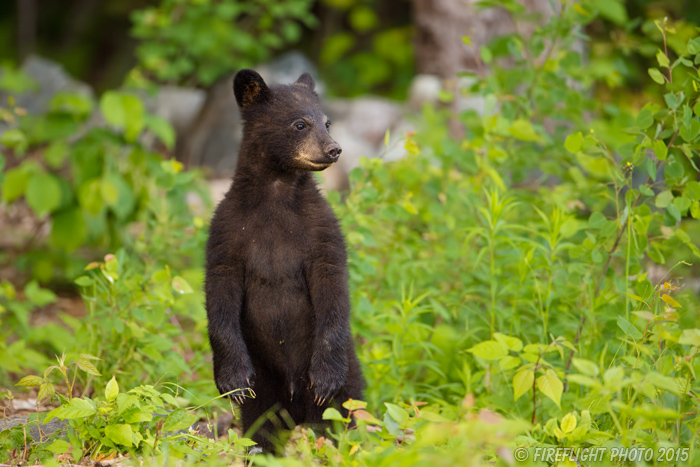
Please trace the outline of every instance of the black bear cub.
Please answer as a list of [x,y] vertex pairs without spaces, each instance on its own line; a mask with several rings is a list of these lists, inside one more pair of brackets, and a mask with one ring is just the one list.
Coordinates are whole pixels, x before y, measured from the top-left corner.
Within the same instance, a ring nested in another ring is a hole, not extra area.
[[206,306],[216,385],[222,394],[238,389],[252,388],[255,398],[243,397],[244,390],[231,395],[241,406],[243,427],[265,451],[279,446],[280,429],[292,428],[296,424],[321,423],[324,410],[332,405],[342,410],[340,404],[349,398],[361,399],[363,382],[350,331],[350,309],[345,244],[336,216],[317,188],[312,172],[326,169],[338,159],[342,149],[329,135],[330,122],[322,110],[310,74],[303,74],[294,84],[268,87],[259,74],[252,70],[242,70],[234,78],[233,89],[244,123],[243,138],[233,184],[212,218],[207,248],[206,283]]

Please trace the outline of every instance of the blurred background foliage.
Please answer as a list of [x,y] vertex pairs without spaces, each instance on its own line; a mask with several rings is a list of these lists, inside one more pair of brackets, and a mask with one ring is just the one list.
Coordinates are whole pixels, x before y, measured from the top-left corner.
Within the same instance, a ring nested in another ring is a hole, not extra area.
[[[262,62],[274,54],[294,48],[301,50],[317,63],[332,95],[347,96],[375,93],[400,99],[404,97],[416,68],[412,43],[416,10],[410,0],[297,0],[288,1],[192,0],[21,0],[3,2],[0,6],[0,57],[16,64],[28,54],[33,52],[63,64],[72,75],[101,91],[119,86],[138,64],[141,75],[163,82],[206,86],[226,73]],[[585,33],[591,37],[590,48],[595,60],[597,74],[605,77],[609,88],[619,87],[630,92],[609,93],[613,99],[634,99],[650,82],[645,71],[653,60],[659,35],[652,20],[669,17],[680,34],[668,44],[675,51],[700,23],[700,13],[692,0],[595,0],[591,6],[600,12],[600,18],[587,26]],[[19,15],[21,3],[26,3],[24,15]]]

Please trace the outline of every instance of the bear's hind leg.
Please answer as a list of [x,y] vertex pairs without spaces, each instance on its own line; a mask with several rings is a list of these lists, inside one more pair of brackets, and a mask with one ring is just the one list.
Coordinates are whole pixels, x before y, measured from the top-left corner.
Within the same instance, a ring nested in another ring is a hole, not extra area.
[[287,437],[286,434],[288,430],[293,429],[294,425],[286,409],[282,408],[274,392],[268,388],[263,388],[257,383],[255,389],[256,397],[247,399],[241,408],[244,436],[249,437],[266,453],[283,453]]

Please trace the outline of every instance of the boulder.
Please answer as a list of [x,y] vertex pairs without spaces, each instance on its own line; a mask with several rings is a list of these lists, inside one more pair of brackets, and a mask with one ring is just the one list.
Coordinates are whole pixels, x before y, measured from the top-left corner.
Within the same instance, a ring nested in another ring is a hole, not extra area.
[[316,65],[299,51],[291,51],[281,55],[272,61],[255,68],[268,84],[287,84],[295,82],[303,73],[309,73],[314,79],[316,83],[316,92],[322,97],[325,93],[325,85],[321,80]]
[[148,111],[169,121],[173,127],[177,134],[181,134],[187,130],[193,124],[206,100],[207,92],[201,89],[172,86],[162,86],[154,98],[146,99]]
[[69,75],[62,65],[47,59],[36,56],[30,56],[24,62],[21,68],[28,76],[37,83],[37,88],[14,96],[17,105],[24,108],[30,113],[41,114],[48,110],[51,99],[59,92],[69,92],[78,93],[93,98],[94,93],[91,87],[85,83],[76,80]]

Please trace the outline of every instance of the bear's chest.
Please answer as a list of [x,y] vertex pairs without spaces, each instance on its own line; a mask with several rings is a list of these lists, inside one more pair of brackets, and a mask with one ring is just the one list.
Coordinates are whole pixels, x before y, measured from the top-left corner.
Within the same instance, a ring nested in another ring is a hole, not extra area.
[[280,282],[296,281],[303,280],[303,267],[308,258],[311,242],[311,229],[298,216],[288,215],[282,218],[272,219],[256,219],[251,222],[250,230],[251,234],[247,235],[245,240],[247,244],[246,273],[248,279],[252,279],[264,285],[280,285]]

